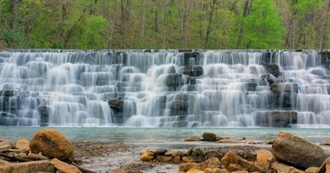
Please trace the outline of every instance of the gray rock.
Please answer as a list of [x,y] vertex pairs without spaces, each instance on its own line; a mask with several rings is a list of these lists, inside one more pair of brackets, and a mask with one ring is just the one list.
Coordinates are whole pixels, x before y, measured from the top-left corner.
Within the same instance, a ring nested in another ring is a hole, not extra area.
[[318,167],[322,165],[323,161],[327,159],[330,156],[329,152],[314,144],[309,142],[302,138],[291,134],[286,132],[279,132],[278,136],[275,140],[272,146],[272,151],[277,160],[289,165],[294,166],[298,168],[306,169],[309,167]]

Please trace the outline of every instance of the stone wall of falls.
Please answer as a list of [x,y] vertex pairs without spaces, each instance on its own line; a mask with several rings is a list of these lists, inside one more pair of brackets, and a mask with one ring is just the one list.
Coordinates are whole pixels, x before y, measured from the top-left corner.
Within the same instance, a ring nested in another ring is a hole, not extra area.
[[278,51],[262,50],[104,50],[97,51],[88,50],[1,50],[0,55],[0,125],[13,126],[133,126],[190,127],[200,126],[209,127],[251,127],[255,126],[276,127],[330,127],[330,52],[326,51],[304,50],[282,50]]

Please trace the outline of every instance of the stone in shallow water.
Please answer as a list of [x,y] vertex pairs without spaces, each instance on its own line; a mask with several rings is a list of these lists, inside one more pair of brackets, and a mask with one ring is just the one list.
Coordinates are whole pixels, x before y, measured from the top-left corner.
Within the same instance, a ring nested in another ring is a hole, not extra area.
[[202,135],[204,141],[216,141],[216,135],[214,133],[208,132],[204,132]]

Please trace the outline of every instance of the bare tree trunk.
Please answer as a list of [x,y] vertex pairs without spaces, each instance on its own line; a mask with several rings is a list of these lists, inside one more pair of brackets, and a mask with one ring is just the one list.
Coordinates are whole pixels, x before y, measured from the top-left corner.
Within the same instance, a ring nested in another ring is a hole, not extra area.
[[17,11],[18,1],[16,0],[11,0],[12,15],[12,19],[11,28],[12,32],[15,33],[17,28],[17,22],[18,16]]
[[[241,42],[243,31],[244,25],[244,21],[242,21],[241,24],[239,31],[237,44],[236,48],[239,48],[240,47],[242,43]],[[246,0],[245,3],[243,14],[243,18],[247,17],[249,12],[250,3],[249,0]]]
[[[183,27],[184,29],[184,19],[185,21],[184,16],[184,0],[180,1],[178,1],[178,12],[180,20],[180,27],[179,25],[180,31],[179,29],[180,35],[180,44],[182,48],[184,47],[183,32],[184,32]],[[183,4],[180,3],[183,2]]]
[[166,48],[167,46],[166,42],[167,38],[165,21],[166,11],[166,7],[167,3],[166,0],[163,0],[162,9],[162,15],[161,19],[162,29],[161,28],[162,36],[162,48]]
[[145,46],[145,29],[146,13],[146,2],[147,1],[143,0],[140,2],[143,4],[142,13],[142,18],[141,35],[142,45]]
[[[325,24],[323,28],[323,34],[321,34],[320,49],[322,49],[326,48],[326,43],[329,43],[329,37],[330,21],[330,1],[327,8],[327,10],[325,19],[325,21],[326,19]],[[329,49],[330,45],[330,43],[328,46]]]
[[65,2],[63,1],[65,0],[62,0],[61,7],[61,24],[59,28],[60,32],[59,33],[59,37],[61,41],[61,43],[64,47],[65,43],[66,45],[64,37],[64,32],[62,32],[62,28],[65,24],[64,20],[65,21],[66,20],[67,12],[67,6]]
[[121,0],[120,8],[121,10],[121,16],[120,27],[120,31],[122,42],[121,40],[122,44],[122,48],[125,48],[125,21],[126,15],[125,17],[125,12],[124,1],[126,0]]
[[154,29],[156,33],[155,38],[156,44],[156,48],[159,48],[159,41],[158,36],[159,38],[158,34],[159,34],[158,17],[158,8],[159,4],[158,0],[155,0],[154,13],[155,13],[154,18]]
[[215,10],[216,10],[216,6],[217,0],[213,0],[211,6],[211,8],[209,12],[208,24],[207,26],[205,38],[204,47],[206,49],[208,45],[209,37],[212,30],[213,15]]

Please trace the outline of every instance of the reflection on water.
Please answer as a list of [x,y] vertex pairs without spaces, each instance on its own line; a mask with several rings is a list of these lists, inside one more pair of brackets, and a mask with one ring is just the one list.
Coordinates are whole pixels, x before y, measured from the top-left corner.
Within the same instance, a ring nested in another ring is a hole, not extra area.
[[[67,127],[54,127],[65,136],[72,141],[81,141],[104,142],[121,142],[129,144],[144,145],[156,144],[173,145],[180,145],[185,137],[190,136],[197,136],[201,137],[203,132],[207,131],[215,133],[218,136],[226,136],[232,138],[240,138],[244,137],[248,140],[262,141],[266,141],[273,138],[276,138],[279,131],[291,132],[292,134],[300,136],[311,142],[322,142],[330,139],[329,129],[311,128],[308,129],[304,128],[138,128],[116,127],[94,127],[96,128],[88,127],[79,128]],[[4,127],[4,126],[0,128],[0,138],[15,140],[21,138],[25,138],[29,139],[38,131],[46,127]]]

